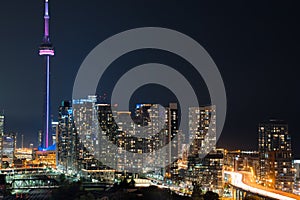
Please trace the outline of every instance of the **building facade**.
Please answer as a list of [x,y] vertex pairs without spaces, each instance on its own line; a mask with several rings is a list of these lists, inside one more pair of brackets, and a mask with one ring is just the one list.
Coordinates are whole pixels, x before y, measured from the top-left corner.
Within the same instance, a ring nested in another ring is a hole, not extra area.
[[3,152],[3,144],[4,128],[4,119],[5,119],[4,115],[0,115],[0,149],[1,163],[0,161],[1,169],[3,164],[2,162]]
[[190,154],[193,155],[204,156],[211,151],[216,149],[216,108],[213,104],[212,106],[194,107],[189,108],[189,138],[191,142],[192,140],[192,144],[190,148]]
[[222,192],[223,184],[222,176],[223,174],[223,166],[224,150],[216,150],[216,108],[213,104],[212,106],[194,107],[189,108],[189,134],[191,145],[189,150],[188,161],[188,168],[186,174],[186,180],[197,183],[203,191],[214,191],[220,194]]
[[116,153],[114,148],[117,143],[118,128],[114,120],[116,116],[116,112],[112,111],[111,106],[115,106],[116,105],[104,104],[96,104],[97,113],[99,125],[99,131],[98,140],[99,138],[98,144],[99,148],[98,152],[98,157],[103,166],[109,167],[115,169],[117,169],[117,160]]
[[12,167],[15,155],[16,143],[16,134],[14,133],[5,133],[2,138],[2,158],[3,168],[5,164],[5,167]]
[[294,160],[293,163],[294,164],[295,174],[294,186],[293,190],[294,189],[293,193],[297,194],[295,195],[300,195],[300,160]]
[[38,147],[41,147],[42,149],[43,145],[43,132],[44,131],[40,130],[38,132],[38,138],[37,136],[38,140],[37,141]]
[[212,151],[203,158],[194,156],[189,157],[188,167],[187,172],[186,180],[196,183],[200,186],[203,191],[212,191],[221,194],[223,190],[223,163],[224,153],[222,149],[217,149]]
[[259,138],[259,150],[260,162],[259,179],[261,184],[269,187],[288,192],[293,192],[294,177],[292,161],[293,159],[291,143],[291,136],[288,130],[288,125],[285,121],[279,120],[271,120],[260,123],[258,128]]
[[251,172],[252,176],[256,178],[258,176],[259,170],[259,155],[258,151],[246,151],[236,150],[232,151],[224,150],[224,169],[230,171],[234,170],[235,171],[247,171]]
[[73,117],[73,112],[72,105],[70,101],[63,101],[61,106],[59,108],[58,126],[57,137],[57,145],[56,149],[57,153],[57,165],[58,169],[59,169],[65,173],[73,174],[78,172],[79,168],[79,141],[78,136]]
[[51,126],[51,143],[52,141],[51,145],[55,145],[57,140],[56,137],[57,135],[58,123],[57,121],[53,121],[52,119]]
[[[158,175],[158,174],[164,176],[168,178],[176,179],[178,175],[178,169],[177,160],[179,156],[180,148],[180,138],[178,132],[178,112],[177,103],[170,103],[167,107],[163,107],[158,104],[137,104],[135,114],[136,133],[143,136],[142,144],[143,148],[141,151],[144,153],[150,153],[151,156],[146,160],[144,160],[144,167],[146,171],[151,171]],[[143,133],[139,132],[143,131]]]
[[[158,104],[137,104],[135,112],[133,113],[126,111],[118,111],[117,106],[112,112],[110,104],[99,104],[97,105],[100,130],[99,143],[108,145],[100,145],[100,161],[105,165],[111,166],[118,171],[125,171],[134,172],[142,170],[145,172],[150,171],[163,175],[177,174],[177,167],[175,162],[178,156],[178,140],[174,139],[178,132],[178,119],[177,104],[173,103],[164,108]],[[164,146],[170,142],[169,148],[166,148],[165,151],[155,152]],[[144,157],[143,153],[150,153],[151,156]],[[114,149],[114,144],[118,149]],[[172,164],[167,166],[167,162]]]
[[85,99],[81,99],[73,100],[72,103],[73,113],[75,125],[79,136],[79,139],[93,155],[96,151],[96,137],[98,132],[97,113],[96,107],[97,97],[94,95],[90,95]]
[[72,101],[72,104],[74,121],[78,137],[79,146],[79,150],[80,168],[86,168],[91,164],[88,162],[94,162],[94,158],[97,158],[99,155],[99,141],[98,137],[99,131],[96,105],[97,99],[97,95],[90,95],[84,99],[77,99]]
[[180,158],[181,145],[182,139],[178,129],[179,129],[179,120],[177,103],[170,103],[168,107],[166,109],[166,121],[165,136],[167,136],[166,143],[170,144],[168,149],[167,152],[168,157],[167,160],[169,164],[166,169],[166,174],[170,176],[171,179],[176,180],[177,180],[179,175],[178,160],[179,156]]

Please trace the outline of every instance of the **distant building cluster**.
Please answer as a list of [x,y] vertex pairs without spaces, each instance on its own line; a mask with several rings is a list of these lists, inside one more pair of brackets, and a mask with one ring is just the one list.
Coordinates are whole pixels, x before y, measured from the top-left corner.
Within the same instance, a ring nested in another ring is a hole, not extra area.
[[56,168],[56,154],[55,149],[52,151],[43,151],[33,147],[32,144],[30,148],[17,148],[17,133],[5,133],[4,128],[5,119],[4,115],[0,115],[0,154],[1,158],[0,167],[1,169],[12,168],[20,168],[45,167],[49,167]]
[[[184,134],[179,127],[180,123],[178,105],[172,102],[167,107],[163,107],[158,104],[137,104],[133,112],[118,110],[118,105],[113,105],[101,103],[97,103],[97,97],[92,95],[84,99],[69,101],[63,101],[58,110],[58,122],[52,122],[51,138],[53,149],[50,145],[48,149],[34,148],[16,148],[17,138],[15,133],[4,133],[4,115],[0,115],[0,136],[1,168],[19,168],[48,167],[56,169],[64,174],[81,177],[86,180],[103,182],[112,184],[126,173],[136,172],[150,174],[158,179],[180,185],[184,188],[188,188],[192,185],[200,187],[202,191],[212,191],[222,194],[226,185],[226,177],[224,178],[224,170],[251,173],[251,181],[266,187],[300,195],[300,161],[293,158],[291,136],[288,130],[288,124],[280,120],[271,120],[263,122],[258,125],[258,151],[229,150],[216,148],[216,106],[189,107],[188,134]],[[43,137],[42,132],[38,133],[38,144],[42,147]],[[186,142],[190,140],[190,145]]]
[[[119,111],[117,105],[103,104],[97,104],[97,100],[96,96],[89,96],[85,99],[72,100],[72,103],[65,100],[59,108],[59,118],[57,128],[57,164],[59,169],[66,173],[82,173],[82,171],[93,170],[113,169],[117,171],[130,172],[140,172],[141,168],[143,173],[152,173],[173,181],[187,181],[191,183],[196,182],[202,185],[203,190],[208,190],[221,191],[223,185],[222,178],[223,156],[223,151],[215,149],[216,141],[216,110],[215,106],[207,106],[190,108],[189,127],[189,133],[186,137],[179,128],[178,107],[176,103],[170,103],[168,107],[164,108],[158,104],[136,104],[135,112]],[[193,140],[191,148],[186,148],[186,140]]]
[[[165,169],[160,168],[165,164],[177,159],[179,149],[178,142],[172,139],[178,134],[178,116],[177,105],[173,103],[166,109],[160,110],[159,104],[138,104],[133,123],[130,112],[113,110],[109,104],[96,104],[96,96],[89,96],[87,99],[73,100],[73,104],[67,101],[63,102],[59,109],[59,118],[57,136],[57,141],[58,165],[67,171],[77,169],[83,168],[96,157],[104,166],[111,167],[117,170],[122,171],[137,171],[134,169],[141,169],[144,165],[150,171],[155,171],[161,173],[170,173],[175,170],[171,166]],[[163,155],[159,155],[158,159],[146,160],[142,154],[145,153],[151,153],[163,146],[171,142],[171,148],[166,150]],[[167,116],[161,130],[159,125],[161,116]],[[138,136],[146,132],[149,136],[145,138]],[[160,132],[155,132],[158,128]],[[132,152],[131,156],[127,155]],[[144,126],[148,128],[143,129]]]

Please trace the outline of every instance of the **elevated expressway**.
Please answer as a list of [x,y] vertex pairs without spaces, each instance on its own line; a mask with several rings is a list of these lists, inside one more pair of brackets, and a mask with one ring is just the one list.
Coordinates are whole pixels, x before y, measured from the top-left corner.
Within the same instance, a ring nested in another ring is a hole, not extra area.
[[229,180],[230,185],[231,185],[236,189],[240,191],[244,194],[241,194],[237,195],[236,199],[243,199],[243,197],[247,194],[251,194],[256,195],[264,199],[269,199],[290,200],[300,200],[300,196],[293,194],[277,190],[272,189],[256,184],[251,175],[251,173],[247,172],[242,172],[224,171],[224,175],[230,177]]

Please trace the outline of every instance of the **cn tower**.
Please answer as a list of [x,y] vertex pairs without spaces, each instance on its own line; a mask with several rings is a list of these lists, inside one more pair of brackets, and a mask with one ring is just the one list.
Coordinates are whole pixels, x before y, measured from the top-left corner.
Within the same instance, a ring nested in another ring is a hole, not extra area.
[[45,57],[46,78],[45,99],[44,121],[43,143],[43,148],[48,148],[49,144],[49,140],[50,114],[50,57],[55,55],[54,54],[54,48],[50,41],[49,28],[49,20],[50,18],[49,13],[48,0],[45,0],[45,4],[44,23],[44,34],[42,43],[39,48],[39,55]]

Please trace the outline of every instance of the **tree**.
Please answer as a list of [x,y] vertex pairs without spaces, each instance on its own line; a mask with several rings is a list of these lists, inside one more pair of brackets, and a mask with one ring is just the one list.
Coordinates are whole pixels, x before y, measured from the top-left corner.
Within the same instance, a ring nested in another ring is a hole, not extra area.
[[199,184],[195,182],[193,182],[193,188],[192,199],[195,200],[199,200],[203,199],[202,196],[202,192],[201,188]]
[[129,183],[129,187],[134,188],[135,186],[135,182],[133,177],[132,175],[131,180]]
[[126,177],[124,177],[124,178],[120,183],[120,187],[123,188],[128,188],[129,184]]
[[204,196],[204,200],[219,200],[219,195],[218,194],[211,191],[207,191],[204,195],[203,198]]

